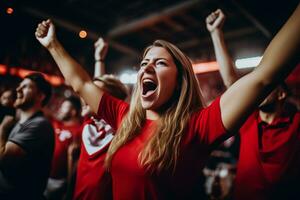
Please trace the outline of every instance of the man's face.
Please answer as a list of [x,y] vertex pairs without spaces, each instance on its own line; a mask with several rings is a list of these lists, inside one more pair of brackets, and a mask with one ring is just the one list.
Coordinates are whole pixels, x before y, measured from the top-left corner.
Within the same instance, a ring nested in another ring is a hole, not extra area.
[[18,108],[22,110],[26,110],[32,108],[38,100],[40,93],[39,95],[38,89],[33,81],[29,79],[24,79],[19,85],[17,89],[16,88],[17,93],[17,97],[15,102],[14,105],[15,108]]
[[14,101],[14,96],[12,91],[6,90],[8,91],[3,92],[1,96],[1,105],[8,107],[13,107]]

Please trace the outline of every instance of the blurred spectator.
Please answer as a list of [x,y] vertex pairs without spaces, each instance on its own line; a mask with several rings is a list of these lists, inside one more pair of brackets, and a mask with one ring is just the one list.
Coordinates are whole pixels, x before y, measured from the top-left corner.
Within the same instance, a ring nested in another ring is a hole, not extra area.
[[11,89],[7,89],[9,90],[3,90],[5,91],[1,94],[0,101],[0,123],[1,123],[5,115],[15,116],[15,113],[14,102],[16,98],[16,94],[15,90]]
[[67,185],[70,180],[75,167],[79,156],[81,135],[82,130],[81,107],[81,103],[79,98],[75,96],[72,96],[65,99],[61,105],[57,116],[57,120],[53,120],[53,124],[55,132],[55,147],[50,176],[48,182],[47,187],[45,193],[46,198],[50,200],[57,200],[62,199],[66,192]]
[[[284,81],[268,95],[258,107],[253,111],[239,131],[240,133],[240,150],[235,187],[235,198],[244,200],[251,199],[298,199],[300,194],[299,188],[300,170],[300,114],[294,106],[286,102],[286,98],[290,93]],[[224,41],[222,27],[225,17],[221,10],[217,10],[206,18],[207,27],[211,34],[217,59],[220,66],[220,70],[222,78],[228,89],[238,78]],[[238,107],[240,102],[236,102]]]
[[[104,199],[110,199],[112,194],[112,184],[110,174],[105,170],[104,165],[105,156],[111,141],[113,139],[115,132],[112,127],[103,120],[98,118],[96,114],[91,112],[88,105],[86,105],[84,114],[89,116],[85,122],[82,135],[82,144],[80,156],[77,169],[76,181],[73,198],[75,200]],[[113,96],[122,100],[126,99],[128,93],[126,87],[117,78],[112,75],[105,75],[104,61],[108,46],[101,37],[95,44],[95,72],[94,84],[101,88]]]
[[43,192],[45,188],[50,169],[54,146],[54,140],[53,129],[50,122],[43,116],[41,109],[48,101],[51,95],[51,85],[46,81],[42,75],[38,73],[34,73],[25,77],[17,89],[17,98],[14,105],[20,110],[20,119],[16,124],[12,116],[6,116],[0,126],[0,200],[11,200],[24,199],[39,200],[43,199]]

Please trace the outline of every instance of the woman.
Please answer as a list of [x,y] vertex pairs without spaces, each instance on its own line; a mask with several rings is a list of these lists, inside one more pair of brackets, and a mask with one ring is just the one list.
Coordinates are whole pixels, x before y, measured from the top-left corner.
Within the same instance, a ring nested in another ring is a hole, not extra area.
[[130,106],[123,102],[107,95],[102,90],[95,86],[86,72],[63,48],[56,38],[54,27],[50,20],[44,21],[38,26],[35,34],[40,43],[47,48],[55,60],[67,81],[85,100],[90,106],[92,110],[96,112],[118,131],[110,146],[106,160],[107,166],[110,170],[113,180],[113,199],[189,199],[197,197],[199,175],[212,149],[230,136],[226,130],[233,132],[238,129],[254,108],[266,97],[279,81],[284,79],[295,65],[300,41],[300,24],[299,20],[300,14],[300,5],[294,13],[268,47],[258,68],[232,85],[223,95],[215,100],[208,108],[202,109],[201,97],[196,79],[193,73],[192,66],[188,58],[175,46],[167,42],[159,40],[145,50],[139,71],[138,80]]

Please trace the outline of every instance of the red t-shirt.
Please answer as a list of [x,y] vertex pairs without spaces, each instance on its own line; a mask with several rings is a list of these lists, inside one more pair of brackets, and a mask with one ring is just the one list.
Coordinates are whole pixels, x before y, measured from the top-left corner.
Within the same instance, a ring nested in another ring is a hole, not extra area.
[[[126,199],[130,200],[137,199],[187,199],[196,198],[201,195],[196,193],[201,190],[201,185],[198,185],[202,175],[202,170],[212,149],[222,143],[226,138],[231,137],[226,132],[222,123],[219,103],[220,97],[207,108],[201,110],[193,114],[189,121],[186,133],[183,138],[180,156],[177,163],[177,167],[173,175],[171,171],[165,171],[158,174],[151,174],[144,169],[138,162],[138,156],[141,150],[144,146],[147,140],[152,135],[150,127],[155,126],[155,121],[147,120],[142,128],[141,132],[131,141],[119,149],[115,154],[112,161],[111,172],[113,183],[113,195],[114,199]],[[109,123],[114,129],[118,127],[123,116],[122,108],[127,106],[127,104],[108,95],[104,94],[100,103],[99,110],[99,116]]]
[[104,164],[105,157],[110,143],[113,138],[115,131],[103,120],[98,120],[93,118],[89,118],[84,124],[82,132],[82,144],[81,149],[80,156],[77,167],[77,172],[75,188],[73,198],[75,200],[87,200],[96,199],[94,200],[106,199],[107,195],[106,194],[110,195],[111,191],[111,180],[109,176],[105,173]]
[[75,125],[70,126],[66,126],[62,123],[58,121],[54,120],[52,123],[54,128],[55,134],[55,146],[54,151],[51,168],[50,177],[58,179],[67,177],[67,161],[68,149],[69,145],[73,142],[80,144],[81,133],[82,131],[82,127],[81,123],[79,123]]
[[241,141],[240,150],[240,156],[237,169],[238,169],[237,174],[235,188],[235,195],[236,199],[241,200],[253,199],[257,200],[266,199],[289,199],[294,193],[288,190],[295,186],[293,180],[299,185],[300,172],[300,112],[295,112],[285,113],[281,116],[277,118],[270,124],[264,122],[260,119],[258,110],[248,118],[246,122],[240,130]]

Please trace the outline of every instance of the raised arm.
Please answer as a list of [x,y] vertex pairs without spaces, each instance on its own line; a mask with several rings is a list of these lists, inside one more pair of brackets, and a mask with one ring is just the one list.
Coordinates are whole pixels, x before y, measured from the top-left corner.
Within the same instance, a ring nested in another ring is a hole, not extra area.
[[74,91],[78,93],[87,103],[91,108],[93,112],[97,113],[98,109],[98,105],[103,94],[103,92],[98,86],[94,85],[90,77],[80,64],[75,61],[66,51],[61,44],[57,39],[55,33],[55,28],[51,21],[47,20],[39,24],[36,30],[35,35],[37,39],[50,53],[54,59],[63,75],[67,83],[70,84]]
[[94,76],[95,77],[97,77],[105,74],[105,58],[107,54],[108,48],[108,44],[100,37],[95,43],[94,45],[95,49],[94,57],[95,59]]
[[253,110],[275,87],[279,82],[283,81],[296,65],[299,61],[300,39],[300,3],[290,18],[271,42],[267,48],[259,65],[255,70],[237,81],[222,95],[220,103],[222,119],[224,125],[230,132],[238,129]]
[[235,70],[232,60],[230,56],[224,40],[224,37],[222,29],[225,19],[225,14],[224,16],[223,12],[219,9],[214,12],[211,13],[206,19],[206,24],[207,28],[210,33],[212,39],[217,61],[220,67],[220,73],[223,81],[227,89],[228,88],[238,79],[238,76]]

